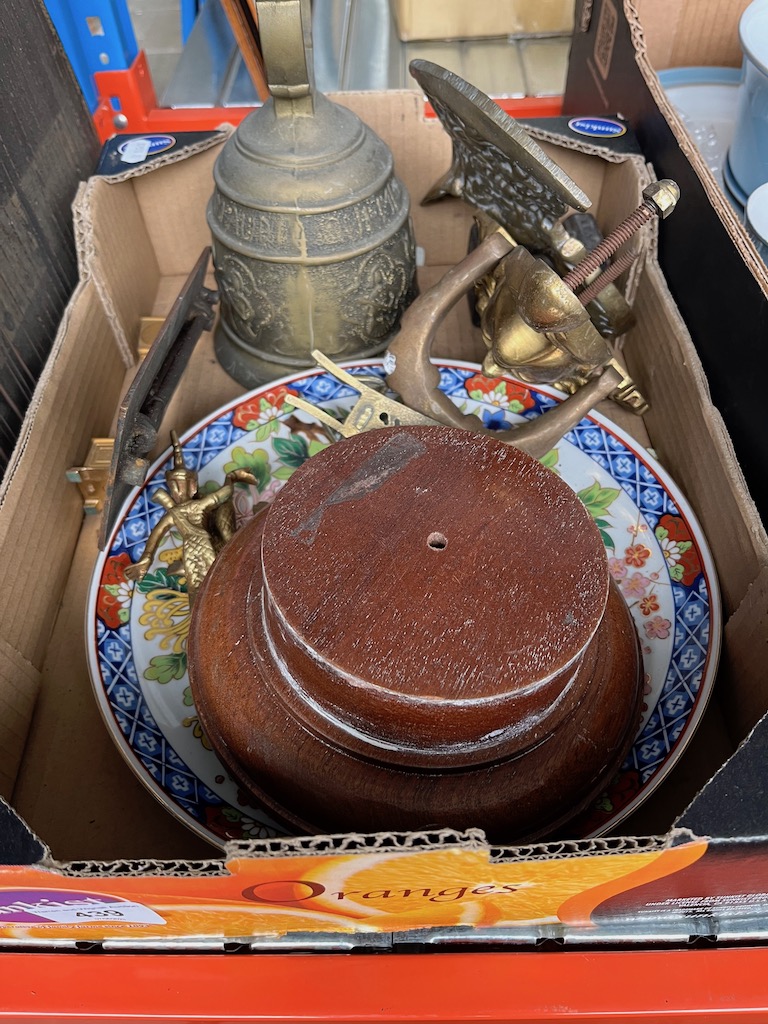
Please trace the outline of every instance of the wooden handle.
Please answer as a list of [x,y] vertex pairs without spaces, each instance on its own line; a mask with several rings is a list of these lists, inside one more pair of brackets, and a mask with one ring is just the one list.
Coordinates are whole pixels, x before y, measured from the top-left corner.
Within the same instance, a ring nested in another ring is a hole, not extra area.
[[262,57],[257,19],[247,0],[221,0],[221,4],[234,34],[237,44],[260,100],[265,101],[269,96],[269,91],[263,57]]

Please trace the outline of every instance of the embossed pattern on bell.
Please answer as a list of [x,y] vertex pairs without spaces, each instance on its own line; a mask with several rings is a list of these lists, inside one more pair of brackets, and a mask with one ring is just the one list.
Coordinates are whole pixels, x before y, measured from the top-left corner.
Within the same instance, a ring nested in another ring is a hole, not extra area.
[[226,371],[247,387],[314,365],[310,350],[318,346],[334,358],[370,357],[382,351],[398,327],[402,313],[415,296],[415,248],[407,190],[395,176],[392,155],[387,146],[352,112],[316,93],[312,116],[289,116],[276,112],[273,99],[247,117],[224,147],[214,170],[216,187],[208,206],[208,221],[214,240],[214,264],[221,297],[221,313],[216,335],[216,354]]

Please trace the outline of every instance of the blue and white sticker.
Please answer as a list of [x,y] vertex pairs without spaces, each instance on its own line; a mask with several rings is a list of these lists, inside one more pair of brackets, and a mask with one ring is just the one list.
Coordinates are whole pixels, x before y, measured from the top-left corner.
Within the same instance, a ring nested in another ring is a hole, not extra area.
[[618,120],[599,117],[581,117],[569,119],[568,126],[574,133],[595,138],[616,138],[625,134],[627,130],[626,126]]
[[142,162],[149,156],[153,156],[172,148],[176,143],[176,139],[173,135],[158,134],[132,138],[119,144],[117,148],[121,158],[122,162],[133,164]]

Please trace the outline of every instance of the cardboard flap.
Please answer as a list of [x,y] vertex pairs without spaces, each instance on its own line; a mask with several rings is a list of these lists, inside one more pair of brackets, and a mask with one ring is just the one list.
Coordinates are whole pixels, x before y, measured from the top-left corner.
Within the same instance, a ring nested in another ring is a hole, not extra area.
[[[212,178],[195,170],[194,159],[197,154],[211,166],[231,128],[227,126],[201,140],[119,174],[93,178],[81,186],[73,206],[76,240],[81,278],[92,277],[114,331],[126,368],[135,362],[138,337],[138,317],[151,314],[159,276],[178,274],[185,277],[201,250],[211,242],[204,216],[204,205],[197,193],[201,188],[212,190]],[[166,189],[163,174],[169,167],[179,183],[172,189]],[[190,209],[198,213],[190,218]]]
[[83,461],[92,437],[108,434],[123,377],[121,361],[115,338],[92,283],[81,284],[70,303],[26,417],[18,443],[0,489],[0,547],[3,552],[3,586],[0,591],[0,703],[3,710],[0,732],[10,745],[0,742],[0,784],[4,793],[10,791],[36,696],[40,670],[67,578],[83,514],[81,494],[65,477],[66,469]]
[[768,567],[763,567],[762,571],[749,588],[741,604],[727,622],[725,630],[725,658],[724,667],[732,696],[726,707],[726,716],[734,735],[740,737],[753,727],[765,710],[766,668],[768,649]]
[[[450,168],[452,149],[450,138],[436,118],[425,118],[422,94],[413,90],[383,94],[352,92],[336,94],[331,98],[353,111],[380,136],[387,140],[394,158],[395,171],[410,195],[412,216],[417,243],[426,251],[426,262],[450,265],[459,261],[466,255],[471,212],[466,204],[457,202],[440,202],[422,206],[421,200],[435,183],[436,178]],[[418,160],[413,153],[413,141],[418,134]],[[435,175],[435,167],[441,168]]]
[[[212,243],[206,217],[207,202],[214,189],[213,168],[224,136],[219,136],[214,144],[182,161],[161,165],[154,165],[151,172],[131,179],[145,236],[153,254],[153,279],[156,283],[157,276],[187,275],[204,248]],[[148,308],[150,301],[143,302],[142,308]],[[170,179],[174,182],[172,187],[167,186]]]
[[131,366],[135,362],[138,337],[138,311],[150,308],[155,289],[158,272],[157,261],[133,189],[114,189],[102,178],[92,178],[79,192],[73,209],[75,220],[79,263],[83,277],[92,279],[112,327],[125,367]]
[[[265,857],[236,849],[218,871],[216,865],[88,864],[0,870],[4,898],[0,905],[0,936],[20,946],[44,939],[62,946],[89,939],[110,947],[181,948],[200,942],[235,939],[253,949],[293,936],[310,948],[317,948],[316,933],[390,936],[419,930],[443,937],[466,938],[469,924],[474,938],[534,942],[545,925],[556,925],[558,936],[574,935],[583,929],[595,939],[594,920],[598,914],[610,932],[625,925],[637,891],[651,886],[663,896],[675,893],[677,876],[694,868],[707,855],[708,843],[679,830],[666,837],[568,844],[495,851],[480,840],[465,842],[457,833],[435,834],[354,836],[344,845],[327,836],[324,844]],[[625,904],[616,912],[612,907],[617,898]]]
[[[41,672],[0,636],[0,794],[10,798],[23,751],[28,728],[41,680]],[[3,831],[0,823],[0,839]]]
[[664,0],[635,0],[637,12],[642,22],[649,60],[656,69],[697,65],[738,65],[742,61],[737,29],[738,18],[751,0],[720,0],[707,5],[699,0],[678,0],[674,3]]
[[733,756],[729,758],[681,815],[677,824],[691,829],[701,835],[732,838],[764,836],[768,835],[768,779],[765,772],[765,765],[768,758],[768,715],[764,715]]
[[768,507],[768,445],[764,443],[764,383],[768,369],[768,348],[764,343],[768,273],[729,202],[723,195],[682,122],[665,97],[651,61],[691,59],[695,51],[670,47],[662,58],[651,42],[666,33],[682,38],[689,31],[701,47],[696,64],[725,60],[729,53],[718,50],[714,38],[733,31],[737,10],[746,3],[704,4],[693,2],[671,5],[653,0],[637,9],[629,0],[583,0],[577,18],[564,101],[564,112],[571,114],[622,112],[635,131],[645,153],[661,177],[672,177],[681,188],[681,201],[674,215],[666,221],[659,237],[660,264],[680,312],[689,329],[707,375],[714,403],[722,413],[756,504],[765,518]]
[[[696,495],[695,510],[707,536],[717,565],[728,566],[728,573],[722,577],[721,586],[726,615],[735,610],[768,557],[768,539],[738,465],[720,414],[711,404],[707,381],[694,345],[672,301],[658,302],[659,293],[669,294],[656,261],[649,259],[637,293],[636,310],[640,326],[630,333],[625,351],[630,367],[646,393],[652,396],[652,407],[645,417],[653,444],[663,465],[675,465],[675,479],[688,496]],[[638,349],[641,345],[645,350],[641,359]]]

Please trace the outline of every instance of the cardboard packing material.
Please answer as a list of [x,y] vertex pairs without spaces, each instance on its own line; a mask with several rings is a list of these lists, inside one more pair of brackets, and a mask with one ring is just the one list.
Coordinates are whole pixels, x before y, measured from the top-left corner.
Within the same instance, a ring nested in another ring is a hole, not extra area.
[[[405,852],[455,884],[458,864],[476,881],[459,897],[406,887],[424,898],[397,918],[384,914],[378,928],[362,925],[358,913],[343,918],[342,928],[379,933],[504,919],[504,914],[462,918],[440,904],[487,897],[489,907],[517,884],[485,885],[489,859],[535,877],[550,901],[523,905],[505,933],[514,941],[533,941],[554,921],[559,935],[600,937],[590,916],[597,903],[645,883],[657,897],[620,903],[604,934],[635,941],[642,908],[658,934],[686,941],[693,926],[679,908],[704,905],[709,916],[721,907],[720,930],[768,891],[763,844],[700,840],[673,827],[675,819],[766,710],[762,650],[749,642],[766,610],[756,586],[768,558],[768,545],[720,417],[713,407],[697,355],[655,260],[655,231],[648,229],[646,258],[626,287],[634,294],[638,322],[625,341],[631,369],[653,406],[644,423],[609,403],[604,411],[655,449],[690,501],[708,537],[718,570],[727,625],[719,683],[704,720],[684,758],[650,801],[625,824],[626,835],[664,837],[568,842],[507,851],[500,862],[477,833],[271,841],[229,849],[227,864],[155,802],[122,760],[99,715],[88,677],[83,632],[86,599],[97,552],[98,520],[83,517],[81,497],[63,474],[83,459],[91,437],[108,435],[121,394],[133,375],[140,316],[165,313],[209,238],[204,214],[220,137],[212,137],[185,156],[163,157],[118,179],[93,178],[81,188],[74,209],[81,279],[67,310],[0,494],[0,549],[6,582],[0,594],[0,792],[50,848],[37,868],[0,869],[0,886],[40,890],[42,877],[57,890],[82,888],[130,903],[134,931],[110,930],[103,915],[87,932],[63,905],[56,931],[3,931],[4,941],[67,946],[79,939],[166,947],[196,941],[279,931],[286,921],[212,918],[213,925],[173,917],[168,900],[239,908],[300,902],[311,914],[288,926],[306,933],[331,921],[305,904],[306,894],[257,898],[265,884],[287,885],[283,858],[291,858],[289,879],[316,878],[320,868],[370,864],[369,885],[382,896],[393,852]],[[421,289],[439,279],[465,252],[471,213],[455,200],[423,208],[417,201],[449,164],[450,144],[437,121],[425,119],[417,93],[349,94],[342,97],[392,146],[397,169],[412,196],[416,238],[426,253]],[[548,132],[538,132],[544,146],[591,197],[602,231],[610,230],[636,205],[649,173],[644,160],[577,141],[557,146]],[[243,390],[218,368],[209,335],[202,336],[165,420],[181,432]],[[439,355],[479,359],[483,347],[462,302],[451,313],[441,337]],[[41,851],[29,834],[8,824],[8,810],[0,803],[0,836],[35,859]],[[664,880],[706,866],[680,893]],[[754,870],[747,880],[732,864],[748,853]],[[21,911],[0,905],[0,929]],[[727,731],[723,708],[734,726]]]
[[494,0],[474,6],[458,0],[391,0],[397,34],[401,40],[422,39],[476,39],[481,37],[556,34],[564,35],[573,29],[573,0]]
[[568,33],[573,29],[574,0],[490,0],[480,5],[469,5],[460,0],[391,0],[398,36],[402,40],[463,39],[512,35]]
[[[654,0],[586,0],[577,4],[576,23],[564,101],[564,113],[577,114],[621,111],[633,126],[644,152],[659,174],[677,179],[685,198],[659,237],[659,259],[665,278],[689,329],[717,410],[721,413],[763,523],[768,517],[768,438],[764,414],[764,384],[768,370],[768,347],[765,343],[768,312],[768,269],[757,253],[740,216],[719,185],[660,84],[657,72],[670,67],[738,67],[743,63],[737,27],[749,0],[692,0],[671,6]],[[764,651],[768,632],[768,574],[763,560],[742,604],[727,624],[731,670],[742,682],[751,674],[748,665],[758,651]],[[746,701],[726,702],[725,709],[731,727],[737,735],[749,727],[762,701],[760,680]],[[748,832],[764,831],[763,802],[736,797],[731,802],[739,805]],[[752,749],[744,758],[753,762],[759,749],[765,752],[765,727],[752,738]]]
[[768,270],[757,253],[736,209],[727,199],[659,82],[657,72],[670,67],[740,66],[742,61],[737,24],[749,0],[685,0],[672,4],[654,0],[579,0],[564,99],[564,112],[571,115],[621,113],[633,127],[643,151],[660,177],[671,177],[680,184],[683,200],[659,237],[659,257],[665,279],[689,329],[708,380],[715,405],[724,418],[749,487],[764,522],[768,517],[768,442],[763,411],[768,366],[767,323]]
[[472,6],[459,0],[391,0],[397,34],[403,41],[415,39],[477,39],[482,37],[566,34],[573,29],[573,0],[493,0]]

